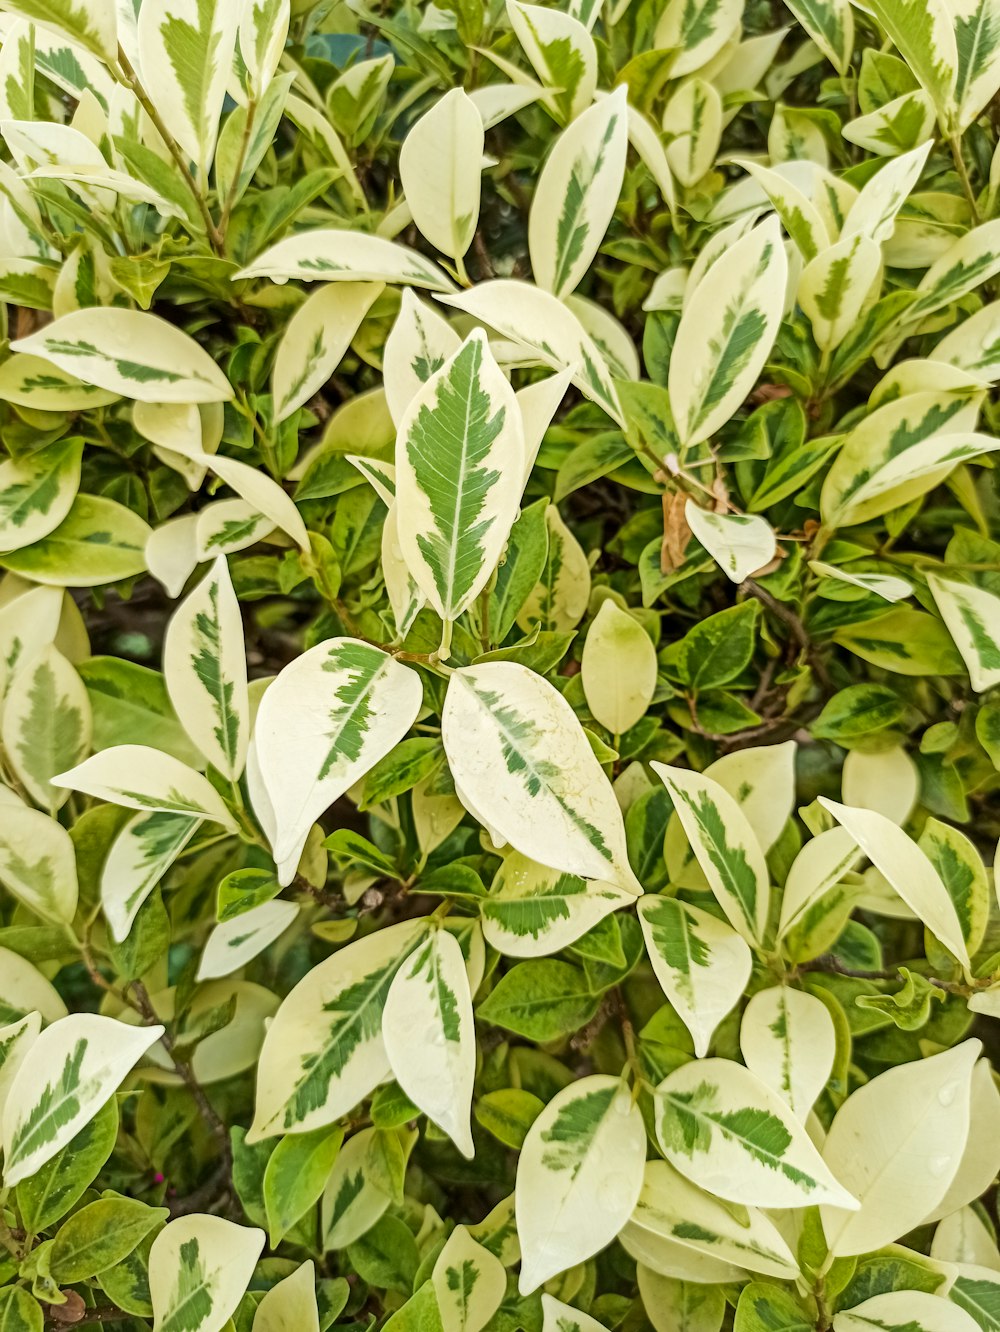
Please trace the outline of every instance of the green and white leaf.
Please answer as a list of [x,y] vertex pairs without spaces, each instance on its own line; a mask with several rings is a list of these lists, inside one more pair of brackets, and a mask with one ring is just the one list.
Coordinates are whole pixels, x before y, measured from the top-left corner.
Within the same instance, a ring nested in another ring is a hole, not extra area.
[[9,1092],[10,1086],[16,1073],[41,1030],[43,1018],[41,1012],[33,1011],[13,1022],[0,1027],[0,1119]]
[[763,852],[745,815],[731,795],[718,783],[704,775],[654,762],[651,766],[664,782],[694,853],[712,891],[733,927],[752,946],[760,946],[763,941],[769,910],[769,878]]
[[955,128],[962,133],[979,116],[1000,87],[1000,13],[995,0],[945,0],[945,7],[954,24],[957,53],[957,74],[953,97]]
[[871,0],[870,9],[924,89],[933,100],[945,127],[950,129],[953,116],[959,63],[955,22],[945,0]]
[[70,437],[46,445],[20,458],[11,458],[0,464],[0,549],[13,550],[29,545],[48,535],[67,517],[79,487],[83,442],[78,438]]
[[308,296],[287,324],[276,351],[272,380],[272,391],[275,407],[275,421],[280,422],[306,403],[325,384],[342,360],[367,313],[384,288],[382,282],[339,283],[319,288]]
[[573,874],[561,873],[514,851],[505,857],[492,883],[490,895],[479,902],[484,936],[488,944],[506,956],[531,957],[548,955],[568,947],[611,913],[634,902],[634,893],[607,883],[585,880]]
[[0,822],[0,881],[7,890],[43,919],[58,923],[71,923],[76,912],[78,892],[77,873],[74,846],[69,834],[56,820],[37,810],[12,806],[4,809]]
[[90,749],[92,730],[91,706],[84,684],[77,672],[55,646],[50,644],[16,669],[7,692],[0,727],[0,734],[7,759],[14,773],[35,803],[53,813],[65,803],[68,795],[54,778],[67,767],[79,763]]
[[831,244],[830,227],[817,206],[787,175],[749,160],[738,159],[738,163],[761,187],[774,207],[785,230],[798,249],[804,263],[809,263]]
[[356,639],[335,637],[303,653],[280,672],[261,700],[254,731],[257,764],[275,820],[274,854],[282,885],[291,881],[312,822],[405,737],[423,702],[420,677],[379,649]]
[[97,1113],[142,1056],[163,1034],[162,1026],[133,1027],[106,1017],[82,1013],[61,1018],[45,1029],[31,1045],[10,1086],[0,1129],[4,1150],[4,1183],[9,1187],[30,1176],[60,1151]]
[[833,1321],[833,1332],[981,1332],[982,1325],[960,1307],[941,1296],[917,1290],[893,1290],[870,1298],[835,1315]]
[[81,46],[102,61],[115,61],[118,43],[115,0],[9,0],[4,7],[8,13],[17,15]]
[[280,283],[290,280],[317,281],[381,282],[425,288],[435,292],[450,292],[454,287],[442,270],[419,253],[393,241],[361,232],[333,229],[313,229],[278,242],[236,275],[234,280],[265,277]]
[[420,944],[397,971],[386,996],[382,1022],[382,1036],[393,1075],[408,1098],[452,1140],[465,1157],[472,1158],[475,1150],[470,1127],[472,1095],[476,1069],[476,1044],[471,994],[461,947],[453,935],[439,928]]
[[646,1152],[646,1135],[641,1114],[627,1086],[615,1077],[592,1074],[575,1081],[557,1093],[529,1128],[518,1161],[515,1194],[516,1224],[522,1254],[519,1287],[522,1295],[531,1293],[550,1278],[592,1256],[613,1240],[635,1208],[642,1186]]
[[642,890],[628,862],[622,815],[612,789],[570,705],[555,687],[518,662],[490,662],[452,672],[442,714],[442,738],[460,800],[489,830],[497,847],[507,842],[528,857],[568,873],[607,882],[637,894]]
[[506,1294],[507,1276],[504,1266],[496,1255],[473,1238],[465,1226],[459,1225],[452,1232],[435,1262],[431,1278],[444,1332],[481,1332],[500,1307]]
[[541,1297],[543,1316],[542,1332],[607,1332],[605,1326],[596,1319],[574,1307],[563,1303],[548,1293],[543,1293]]
[[343,1145],[328,1179],[322,1200],[321,1215],[322,1244],[324,1252],[342,1250],[370,1229],[386,1211],[392,1201],[388,1193],[378,1187],[369,1164],[369,1154],[379,1138],[379,1132],[373,1128],[364,1128],[350,1136]]
[[893,603],[907,598],[913,594],[913,586],[903,578],[890,575],[869,573],[852,573],[838,566],[831,565],[821,561],[809,561],[809,567],[813,573],[871,592],[887,601]]
[[1000,598],[983,588],[928,574],[927,582],[941,615],[968,669],[973,690],[982,693],[1000,683]]
[[177,1218],[164,1227],[153,1242],[149,1256],[149,1288],[154,1317],[154,1332],[221,1332],[235,1311],[249,1283],[266,1238],[262,1230],[242,1227],[217,1216],[197,1214]]
[[238,48],[246,69],[250,93],[258,100],[270,84],[276,71],[285,46],[290,20],[290,0],[247,0],[239,20],[238,33]]
[[810,1111],[829,1080],[834,1064],[837,1040],[833,1020],[826,1005],[813,995],[787,986],[773,986],[756,992],[744,1010],[740,1030],[740,1049],[747,1067],[761,1080],[778,1093],[789,1106],[798,1120],[805,1123]]
[[103,750],[72,769],[58,774],[53,783],[126,807],[150,812],[161,811],[208,819],[234,832],[235,824],[219,795],[205,777],[170,755],[143,745],[120,745]]
[[197,513],[195,532],[195,552],[197,561],[201,562],[222,555],[233,554],[270,535],[278,524],[273,519],[243,498],[217,500],[209,503]]
[[484,129],[479,110],[462,88],[458,87],[448,92],[414,123],[404,138],[399,155],[399,173],[406,201],[418,230],[433,246],[458,263],[472,243],[479,220],[481,181],[484,146]]
[[808,262],[799,279],[797,298],[812,327],[814,339],[822,351],[829,352],[838,347],[855,326],[881,277],[882,259],[880,246],[864,234],[857,233],[846,237],[822,251]]
[[846,896],[843,878],[853,871],[862,854],[855,840],[844,828],[837,827],[830,829],[807,841],[793,861],[786,878],[782,894],[778,936],[780,940],[807,921],[812,910],[828,895]]
[[918,182],[932,145],[930,141],[887,162],[862,186],[845,219],[841,234],[842,241],[859,234],[880,245],[892,235],[898,213]]
[[492,356],[484,333],[477,329],[419,390],[399,421],[396,451],[397,530],[403,555],[421,591],[444,621],[454,620],[466,610],[484,588],[501,557],[521,502],[524,468],[524,439],[520,412],[513,391]]
[[268,1290],[257,1307],[252,1326],[252,1332],[321,1332],[317,1303],[315,1269],[312,1261],[307,1261]]
[[225,557],[219,555],[207,576],[174,611],[167,627],[163,651],[164,677],[172,704],[188,735],[209,762],[230,780],[238,780],[243,770],[249,736],[249,702],[242,616]]
[[668,385],[673,413],[682,443],[688,448],[705,440],[726,423],[751,390],[769,354],[782,316],[788,265],[775,218],[771,217],[734,244],[714,262],[693,292],[684,309],[670,361]]
[[824,1147],[824,1160],[860,1202],[860,1209],[846,1213],[837,1206],[822,1208],[823,1228],[831,1254],[840,1257],[869,1252],[895,1240],[926,1218],[943,1198],[958,1170],[969,1134],[971,1088],[974,1065],[982,1049],[979,1040],[967,1040],[949,1051],[889,1069],[853,1092],[836,1114]]
[[65,519],[47,536],[19,550],[0,555],[0,565],[35,582],[60,587],[91,587],[119,581],[145,571],[145,549],[151,530],[141,517],[123,505],[101,496],[78,494]]
[[522,606],[517,616],[519,626],[528,631],[537,623],[545,631],[568,632],[576,628],[586,612],[590,600],[591,574],[588,558],[576,537],[563,520],[557,507],[551,503],[546,510],[548,545],[546,560],[539,581]]
[[6,1024],[13,1022],[35,1011],[40,1013],[44,1021],[53,1022],[67,1015],[66,1005],[54,987],[30,961],[5,948],[0,948],[0,1020]]
[[749,1070],[729,1059],[711,1058],[684,1064],[661,1081],[654,1094],[657,1139],[665,1157],[681,1174],[715,1197],[731,1202],[767,1208],[802,1207],[824,1202],[851,1209],[857,1203],[831,1172],[783,1099]]
[[33,407],[49,411],[72,411],[107,405],[115,400],[118,395],[82,381],[38,356],[14,353],[0,367],[0,398],[17,406]]
[[561,298],[573,293],[592,263],[613,216],[623,183],[628,142],[627,89],[622,85],[576,117],[554,141],[538,177],[529,217],[528,242],[534,280],[539,286]]
[[232,387],[207,352],[180,328],[149,312],[110,307],[94,307],[74,311],[52,322],[37,332],[12,344],[12,350],[31,354],[86,383],[137,401],[183,403],[225,401],[232,397]]
[[414,295],[410,288],[403,289],[399,313],[386,341],[383,357],[383,378],[386,401],[394,424],[398,425],[407,407],[423,385],[451,358],[461,345],[460,337],[437,311]]
[[662,125],[667,141],[665,152],[670,171],[684,186],[693,187],[713,168],[719,147],[723,125],[723,111],[722,98],[713,84],[695,76],[681,83],[666,105]]
[[653,698],[657,681],[657,660],[655,647],[647,632],[635,617],[608,598],[602,604],[587,634],[581,661],[581,677],[587,705],[595,719],[615,736],[626,732],[644,716]]
[[258,956],[287,930],[298,916],[300,908],[296,903],[273,899],[244,913],[233,919],[216,925],[209,936],[200,960],[196,977],[199,982],[232,975]]
[[542,95],[542,102],[561,124],[567,124],[589,107],[596,90],[598,58],[594,41],[584,24],[569,14],[543,6],[522,3],[518,0],[507,0],[507,17],[524,52],[546,91]]
[[[991,302],[960,323],[933,348],[934,359],[946,362],[993,381],[1000,377],[1000,302]],[[3,372],[10,361],[0,368],[0,391],[3,384]]]
[[660,14],[653,36],[653,48],[659,50],[668,49],[674,53],[669,75],[675,79],[705,67],[739,31],[742,7],[738,0],[694,0],[693,4],[682,0],[668,0]]
[[703,508],[690,499],[686,503],[685,513],[690,530],[732,582],[740,584],[753,573],[770,563],[777,553],[777,542],[773,528],[765,519],[757,515],[731,514],[718,514]]
[[382,1015],[391,982],[426,928],[424,920],[411,920],[383,928],[345,947],[307,973],[285,998],[268,1029],[259,1059],[255,1116],[247,1140],[254,1142],[289,1132],[301,1133],[331,1124],[348,1112],[392,1072],[382,1034]]
[[[242,498],[246,504],[270,520],[273,527],[281,528],[305,553],[310,549],[309,536],[304,522],[293,500],[275,480],[253,466],[228,457],[191,450],[187,457],[213,472]],[[245,543],[245,533],[241,535],[241,547]],[[226,551],[217,549],[213,553],[222,554]],[[257,536],[264,534],[258,530]]]
[[929,930],[967,969],[971,964],[956,906],[933,864],[915,842],[895,823],[878,811],[855,809],[820,796],[820,803],[852,837],[858,846]]
[[119,942],[127,938],[139,909],[186,846],[201,824],[201,816],[160,810],[137,813],[124,825],[112,844],[102,869],[100,892],[103,911],[114,939]]
[[929,96],[922,89],[918,88],[897,98],[867,115],[857,117],[844,126],[843,133],[844,138],[869,152],[883,156],[893,156],[925,143],[933,135],[936,122],[935,106]]
[[752,953],[741,935],[716,917],[679,899],[647,895],[637,905],[638,915],[651,965],[664,993],[691,1034],[696,1054],[700,1059],[706,1054],[715,1029],[743,995],[752,967]]
[[848,0],[786,0],[789,9],[823,53],[831,62],[842,76],[847,74],[854,45],[854,24],[852,7]]
[[640,1263],[637,1270],[639,1291],[648,1317],[656,1332],[720,1332],[726,1310],[725,1298],[719,1286],[707,1285],[665,1276]]
[[917,287],[918,299],[906,310],[905,317],[907,324],[924,319],[929,315],[957,301],[986,282],[1000,271],[1000,218],[973,228],[958,239],[929,267]]

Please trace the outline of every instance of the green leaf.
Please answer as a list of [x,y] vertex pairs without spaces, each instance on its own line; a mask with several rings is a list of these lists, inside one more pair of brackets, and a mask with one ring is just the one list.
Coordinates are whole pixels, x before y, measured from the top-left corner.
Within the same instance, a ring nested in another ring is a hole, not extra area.
[[343,1142],[344,1132],[339,1126],[286,1136],[282,1138],[268,1160],[263,1179],[263,1197],[269,1233],[269,1242],[273,1248],[320,1197]]
[[167,1208],[154,1208],[143,1203],[112,1194],[89,1204],[73,1214],[59,1229],[49,1256],[49,1266],[54,1278],[63,1284],[73,1284],[100,1273],[124,1260],[141,1242],[152,1229],[168,1218]]

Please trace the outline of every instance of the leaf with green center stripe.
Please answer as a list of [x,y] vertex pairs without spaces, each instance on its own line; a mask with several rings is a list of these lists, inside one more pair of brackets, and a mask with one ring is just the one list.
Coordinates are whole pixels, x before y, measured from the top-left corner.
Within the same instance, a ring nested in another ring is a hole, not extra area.
[[167,627],[163,651],[164,677],[172,704],[190,738],[207,760],[230,780],[238,780],[244,766],[249,735],[249,703],[242,617],[225,556],[218,556],[208,575],[176,609]]
[[628,141],[626,86],[621,86],[579,116],[555,140],[539,176],[529,217],[528,242],[535,283],[562,298],[573,292],[591,264],[614,213],[623,182]]
[[597,78],[597,53],[594,41],[586,27],[577,19],[565,13],[538,5],[523,4],[518,0],[507,0],[507,17],[524,52],[546,90],[542,95],[542,102],[561,124],[567,124],[586,109],[593,99]]
[[924,142],[932,135],[936,120],[934,104],[922,89],[916,89],[896,99],[868,115],[857,117],[844,126],[844,138],[867,151],[884,156],[905,152]]
[[386,342],[383,357],[383,373],[385,397],[393,423],[398,424],[409,404],[422,387],[460,347],[461,339],[438,311],[416,297],[408,287],[402,293],[400,309]]
[[10,459],[0,464],[0,550],[14,550],[29,545],[48,535],[65,519],[75,498],[79,484],[83,440],[71,437],[45,446],[19,459]]
[[744,1011],[740,1029],[740,1049],[748,1068],[760,1079],[780,1095],[800,1122],[805,1123],[810,1111],[829,1080],[834,1064],[837,1040],[833,1021],[825,1004],[818,998],[787,986],[771,986],[754,995]]
[[111,307],[95,307],[69,312],[37,332],[12,344],[13,351],[30,353],[87,383],[136,401],[181,403],[220,402],[232,398],[232,387],[209,355],[195,340],[168,321],[150,313]]
[[300,909],[296,903],[280,900],[271,900],[254,907],[237,918],[216,925],[208,937],[195,977],[199,982],[230,975],[249,963],[288,930],[297,917]]
[[945,0],[872,0],[871,11],[933,101],[946,129],[953,118],[958,68],[958,55],[955,25]]
[[116,12],[114,0],[11,0],[4,6],[8,13],[18,15],[78,44],[103,61],[115,61],[118,45]]
[[4,400],[20,406],[33,406],[43,410],[78,410],[91,406],[97,407],[114,401],[117,395],[83,382],[40,357],[14,353],[0,367],[0,391]]
[[663,119],[663,129],[668,141],[665,148],[667,162],[671,171],[683,185],[694,187],[714,165],[723,127],[723,111],[721,95],[712,84],[700,78],[693,78],[682,83],[667,104]]
[[234,280],[264,277],[280,282],[291,279],[305,281],[383,282],[424,288],[437,292],[450,292],[454,286],[439,267],[418,252],[382,237],[349,230],[314,229],[278,242],[234,276]]
[[388,1193],[377,1185],[370,1162],[377,1146],[384,1138],[377,1129],[365,1128],[355,1133],[347,1139],[328,1178],[322,1202],[321,1217],[322,1244],[324,1252],[343,1249],[370,1229],[386,1211],[392,1201]]
[[399,423],[396,451],[397,528],[403,556],[421,590],[444,621],[452,621],[463,613],[485,587],[499,561],[517,514],[523,489],[524,441],[521,418],[514,393],[492,356],[484,332],[476,330],[414,396]]
[[653,35],[653,48],[671,50],[670,77],[677,78],[703,68],[739,30],[742,11],[740,0],[668,0],[661,13]]
[[386,997],[382,1023],[382,1037],[393,1074],[406,1096],[452,1140],[465,1157],[471,1158],[475,1151],[470,1127],[471,1105],[476,1066],[476,1045],[471,994],[461,947],[453,935],[438,928],[416,948],[394,975]]
[[781,321],[787,273],[787,263],[776,218],[771,217],[717,258],[691,294],[683,313],[670,360],[668,383],[671,405],[682,443],[688,448],[707,439],[730,419],[752,388],[770,352]]
[[154,1317],[154,1332],[221,1332],[234,1313],[249,1283],[265,1240],[264,1231],[243,1227],[213,1215],[181,1216],[163,1228],[154,1240],[149,1257],[149,1288]]
[[893,159],[879,169],[865,184],[850,207],[842,228],[841,239],[862,235],[879,244],[892,236],[897,214],[918,182],[932,145],[929,141],[910,152]]
[[696,858],[714,894],[734,929],[753,947],[759,947],[763,941],[768,915],[770,889],[767,867],[758,841],[745,815],[733,797],[718,783],[700,774],[654,762],[651,766],[664,782]]
[[431,1278],[444,1332],[481,1332],[499,1308],[506,1294],[507,1274],[498,1257],[471,1237],[466,1226],[457,1226],[448,1238],[435,1263]]
[[399,157],[400,181],[415,224],[426,239],[439,250],[459,264],[471,245],[479,220],[484,141],[483,122],[476,105],[459,86],[447,93],[413,124],[403,141]]
[[273,851],[283,886],[292,880],[307,834],[315,819],[403,739],[418,714],[423,697],[420,677],[378,648],[356,639],[335,637],[317,645],[285,667],[264,694],[254,729],[257,763],[275,820]]
[[69,771],[58,774],[52,783],[129,808],[147,811],[159,810],[209,819],[234,832],[235,824],[219,795],[205,777],[169,755],[146,746],[136,745],[120,745],[101,751]]
[[533,1123],[525,1139],[518,1162],[515,1190],[516,1225],[522,1254],[519,1287],[522,1295],[531,1293],[545,1281],[599,1252],[616,1237],[634,1208],[640,1194],[646,1151],[646,1135],[641,1114],[627,1086],[617,1078],[594,1074],[574,1082],[557,1093]]
[[[981,401],[980,394],[921,392],[891,401],[871,412],[847,435],[824,481],[820,502],[823,519],[830,526],[846,526],[876,516],[925,492],[952,469],[954,462],[943,461],[956,440],[967,439],[974,429]],[[983,448],[989,447],[989,440],[983,435]],[[933,440],[929,450],[920,447]]]
[[939,611],[968,669],[973,690],[982,693],[1000,683],[1000,598],[983,588],[928,574],[927,581]]
[[967,1312],[942,1296],[915,1290],[896,1290],[877,1295],[835,1315],[833,1321],[833,1332],[979,1332],[980,1324]]
[[857,1208],[856,1200],[836,1181],[804,1130],[781,1098],[747,1069],[731,1060],[712,1058],[683,1065],[660,1083],[655,1092],[657,1139],[665,1157],[684,1176],[719,1199],[766,1208],[803,1207],[825,1202],[846,1209]]
[[148,0],[138,14],[138,44],[144,85],[187,158],[196,163],[200,177],[204,180],[213,160],[227,83],[231,75],[241,9],[239,5],[216,3],[212,0]]
[[605,1326],[596,1319],[574,1307],[563,1303],[548,1293],[543,1293],[541,1299],[543,1314],[542,1332],[607,1332]]
[[820,796],[820,803],[848,833],[905,902],[942,945],[952,952],[964,968],[969,969],[970,960],[956,906],[933,864],[915,842],[886,816],[873,810],[851,808]]
[[696,1056],[706,1055],[714,1030],[742,996],[752,968],[752,954],[745,940],[725,922],[690,904],[672,898],[647,896],[638,903],[638,913],[648,954],[655,974],[666,996],[692,1035]]
[[954,905],[969,954],[973,957],[982,945],[990,912],[990,894],[988,878],[981,856],[972,842],[962,831],[929,817],[920,835],[918,846],[936,870]]
[[787,875],[782,894],[778,938],[783,941],[808,924],[812,914],[828,895],[831,901],[837,900],[845,904],[840,926],[835,930],[838,935],[854,899],[845,889],[842,881],[857,865],[861,854],[854,840],[845,829],[838,827],[830,829],[807,841],[792,863]]
[[135,1028],[109,1018],[88,1014],[75,1014],[56,1021],[38,1036],[14,1076],[3,1110],[4,1180],[9,1187],[27,1178],[52,1158],[95,1116],[140,1058],[164,1034],[161,1026]]
[[24,1287],[8,1286],[0,1291],[0,1326],[7,1332],[43,1332],[44,1318],[42,1307]]
[[791,181],[779,172],[747,160],[737,159],[736,164],[742,167],[763,189],[775,209],[785,230],[798,249],[805,263],[809,263],[830,245],[832,240],[827,223],[814,203]]
[[167,811],[142,812],[133,816],[119,832],[109,851],[102,870],[100,891],[102,908],[113,938],[119,943],[127,938],[139,909],[189,842],[201,823],[200,816]]
[[628,1247],[644,1250],[661,1239],[690,1253],[704,1255],[739,1268],[787,1279],[794,1279],[798,1274],[798,1267],[791,1251],[775,1225],[763,1212],[751,1207],[741,1216],[734,1215],[734,1210],[694,1185],[666,1161],[652,1160],[646,1164],[641,1195],[625,1229],[624,1240]]
[[330,1124],[349,1112],[392,1071],[382,1035],[382,1014],[392,980],[426,928],[426,921],[417,920],[386,927],[345,947],[306,974],[285,999],[268,1028],[259,1060],[255,1116],[247,1141],[254,1142],[288,1132],[300,1133]]
[[786,1289],[769,1282],[754,1281],[746,1285],[740,1293],[734,1326],[740,1332],[812,1332],[814,1325],[813,1313],[806,1309],[800,1299]]
[[367,313],[384,288],[384,283],[332,283],[311,293],[289,321],[276,351],[272,380],[276,422],[281,422],[306,403],[325,384],[342,360]]
[[0,565],[35,582],[77,588],[98,586],[134,576],[146,571],[145,548],[152,531],[142,518],[123,505],[101,496],[78,494],[65,519],[47,536],[19,550],[0,555]]
[[957,74],[952,104],[956,130],[963,131],[979,116],[1000,87],[1000,7],[995,0],[946,0],[946,8],[954,24],[957,53]]
[[727,1308],[725,1297],[721,1286],[704,1284],[666,1276],[639,1262],[637,1270],[638,1286],[646,1312],[656,1332],[720,1332]]
[[458,295],[441,297],[442,301],[480,320],[501,334],[533,352],[547,365],[556,370],[572,369],[574,383],[586,397],[601,407],[618,423],[622,424],[621,410],[610,369],[601,351],[570,309],[550,293],[526,282],[508,279],[494,279],[478,283],[471,289]]
[[844,239],[824,250],[808,263],[799,280],[798,301],[810,322],[817,345],[824,351],[831,351],[839,345],[855,325],[882,272],[881,248],[866,236],[858,234]]
[[238,36],[239,51],[247,72],[249,88],[258,100],[271,82],[285,47],[290,18],[290,0],[250,0],[245,6],[239,21]]
[[73,844],[67,831],[52,818],[35,809],[10,807],[4,808],[0,824],[0,881],[11,893],[42,918],[55,922],[71,923],[76,912],[78,892],[76,862]]
[[91,747],[92,715],[87,691],[78,673],[53,645],[49,645],[32,659],[19,665],[8,688],[0,729],[0,737],[12,770],[35,803],[54,813],[69,798],[56,778],[66,767],[79,763]]
[[622,814],[611,787],[571,707],[555,687],[524,666],[513,662],[493,662],[457,670],[451,676],[442,714],[442,739],[460,799],[490,832],[497,846],[507,842],[526,856],[568,873],[601,880],[636,894],[642,891],[628,862]]
[[841,75],[845,75],[849,67],[854,44],[854,27],[853,12],[849,0],[785,0],[788,7],[812,39]]
[[927,270],[917,287],[917,300],[906,310],[904,318],[907,325],[920,321],[986,283],[1000,271],[1000,220],[995,220],[974,228],[958,239]]
[[[1000,379],[1000,302],[991,302],[963,321],[943,338],[932,350],[935,361],[949,363],[990,380]],[[2,372],[4,367],[0,367],[0,388],[2,388]]]
[[517,852],[511,852],[505,858],[492,883],[490,895],[480,901],[484,937],[491,946],[509,957],[536,957],[555,953],[569,946],[611,913],[634,902],[634,893],[607,883],[585,880],[575,875],[554,870]]

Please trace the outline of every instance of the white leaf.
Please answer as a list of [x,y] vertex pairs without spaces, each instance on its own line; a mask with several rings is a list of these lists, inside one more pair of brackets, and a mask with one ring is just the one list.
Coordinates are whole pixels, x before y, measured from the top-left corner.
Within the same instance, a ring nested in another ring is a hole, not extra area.
[[778,1093],[797,1117],[803,1124],[831,1075],[836,1053],[836,1032],[829,1011],[824,1003],[814,996],[787,986],[772,986],[757,992],[745,1008],[740,1029],[740,1049],[747,1067],[759,1078]]
[[325,384],[342,360],[366,315],[385,287],[379,282],[329,284],[310,294],[288,322],[275,354],[272,383],[275,422],[282,421],[307,402]]
[[111,747],[93,755],[83,763],[53,779],[54,783],[125,807],[147,811],[160,810],[207,818],[235,832],[235,824],[219,795],[205,777],[166,753],[143,745],[122,745]]
[[199,982],[230,975],[249,963],[283,934],[298,916],[300,908],[293,902],[271,900],[243,913],[233,919],[216,925],[210,935],[200,960],[196,978]]
[[292,279],[311,281],[383,282],[425,288],[437,292],[448,292],[455,288],[440,268],[414,250],[380,237],[348,230],[315,229],[294,235],[272,246],[234,277],[234,281],[264,276],[280,283]]
[[687,522],[697,540],[702,544],[719,566],[734,583],[739,584],[773,560],[777,552],[777,542],[774,531],[766,519],[756,515],[729,514],[721,515],[705,509],[688,498],[685,508]]
[[595,719],[615,736],[622,734],[640,721],[650,704],[656,687],[657,671],[656,649],[648,634],[637,619],[608,598],[602,604],[587,634],[581,661],[581,678],[587,704]]
[[969,1314],[943,1297],[915,1290],[896,1290],[875,1296],[835,1315],[833,1321],[833,1332],[980,1332],[980,1325]]
[[457,262],[461,261],[472,242],[478,224],[480,207],[480,183],[484,146],[483,123],[475,104],[460,86],[448,92],[411,126],[403,141],[399,156],[399,173],[405,196],[416,226],[431,244]]

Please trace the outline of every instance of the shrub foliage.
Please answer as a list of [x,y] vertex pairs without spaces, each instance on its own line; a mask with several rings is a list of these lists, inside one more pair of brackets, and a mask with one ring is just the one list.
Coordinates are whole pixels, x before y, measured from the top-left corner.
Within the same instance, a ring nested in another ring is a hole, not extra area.
[[1000,827],[1000,580],[994,382],[1000,379],[1000,0],[630,0],[291,0],[6,0],[0,7],[0,442],[0,1329],[19,1332],[92,1324],[160,1332],[643,1332],[996,1332],[1000,1295],[993,1189],[1000,1162],[1000,1096],[990,1060],[1000,1008],[1000,919],[989,861]]

